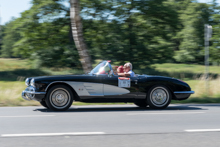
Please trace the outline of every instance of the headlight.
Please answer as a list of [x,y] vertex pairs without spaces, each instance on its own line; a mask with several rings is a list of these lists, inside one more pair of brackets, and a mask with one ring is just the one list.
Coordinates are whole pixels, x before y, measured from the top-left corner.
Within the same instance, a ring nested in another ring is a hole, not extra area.
[[35,79],[33,78],[30,83],[31,86],[35,87]]
[[29,85],[29,79],[28,77],[25,81],[25,83],[28,87]]

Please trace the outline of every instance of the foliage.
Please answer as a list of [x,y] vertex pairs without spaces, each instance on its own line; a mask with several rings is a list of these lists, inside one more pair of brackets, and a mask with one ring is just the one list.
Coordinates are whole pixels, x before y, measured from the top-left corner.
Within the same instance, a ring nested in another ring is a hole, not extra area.
[[[214,34],[212,39],[210,51],[211,55],[211,60],[219,62],[220,52],[218,51],[219,47],[219,21],[220,17],[219,12],[219,8],[215,0],[211,4],[199,3],[193,0],[119,0],[115,1],[109,0],[81,0],[81,15],[83,19],[83,35],[89,50],[93,63],[98,59],[112,60],[113,63],[122,64],[128,61],[132,62],[135,68],[144,69],[150,65],[156,63],[172,62],[191,63],[203,63],[204,59],[204,23],[212,24],[214,29]],[[80,69],[79,55],[74,44],[71,32],[70,16],[70,12],[68,4],[69,0],[49,0],[45,1],[39,0],[32,0],[32,7],[22,13],[21,17],[13,20],[4,26],[4,34],[2,50],[1,52],[3,57],[20,57],[30,59],[38,67],[72,67]]]
[[[172,32],[176,29],[176,24],[178,24],[178,18],[175,12],[169,4],[164,1],[146,1],[144,0],[140,1],[136,1],[132,0],[112,2],[112,3],[108,0],[104,1],[99,1],[93,2],[83,1],[81,5],[85,7],[82,10],[82,15],[87,17],[88,19],[84,20],[84,26],[85,38],[90,47],[93,59],[110,59],[114,62],[118,61],[117,62],[122,65],[125,61],[129,61],[133,63],[135,67],[139,68],[154,63],[161,63],[173,57],[174,44],[170,41],[172,36]],[[83,11],[85,8],[87,11]],[[106,16],[107,13],[110,16]]]
[[179,46],[176,52],[175,58],[178,62],[187,63],[191,62],[192,63],[203,63],[204,59],[204,25],[210,23],[210,15],[212,11],[211,9],[210,11],[210,5],[202,3],[193,3],[191,2],[187,4],[185,9],[179,11],[182,26],[181,27],[181,31],[177,32],[176,38],[179,42]]
[[9,58],[14,57],[20,57],[13,54],[14,52],[14,45],[20,38],[19,30],[15,28],[12,27],[15,25],[16,25],[16,20],[17,19],[13,18],[12,19],[10,22],[6,23],[3,29],[3,33],[2,36],[3,36],[2,40],[1,44],[2,42],[1,52],[0,50],[1,57],[5,57]]
[[210,44],[211,43],[212,43],[210,49],[210,57],[212,62],[217,62],[218,66],[220,62],[220,6],[216,5],[215,0],[213,3],[213,9],[215,10],[212,18],[213,22],[212,24],[213,28],[213,32],[211,40]]
[[[32,0],[33,5],[30,10],[28,10],[22,13],[22,17],[17,19],[17,23],[14,27],[20,30],[21,39],[15,43],[15,48],[14,50],[15,54],[20,55],[25,58],[28,58],[32,60],[36,63],[36,67],[44,66],[45,67],[64,67],[62,66],[80,68],[80,64],[78,60],[78,54],[73,43],[70,30],[69,11],[65,6],[59,3],[60,1],[54,0],[42,1],[36,0]],[[62,18],[61,14],[64,15]]]

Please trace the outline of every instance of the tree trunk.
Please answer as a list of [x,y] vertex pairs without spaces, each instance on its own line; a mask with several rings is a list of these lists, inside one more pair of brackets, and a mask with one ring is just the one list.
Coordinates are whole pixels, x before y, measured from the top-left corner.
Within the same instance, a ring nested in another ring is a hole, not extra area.
[[82,24],[80,14],[80,0],[70,0],[70,15],[72,31],[73,38],[77,49],[79,54],[80,60],[81,63],[83,68],[84,72],[88,72],[92,70],[92,67],[91,58],[88,51],[87,47],[84,41],[83,36]]
[[132,63],[134,58],[133,53],[133,49],[135,45],[135,39],[134,41],[135,37],[133,31],[133,27],[132,16],[132,12],[131,12],[134,8],[134,2],[135,1],[131,0],[131,3],[129,9],[129,14],[128,23],[128,27],[129,31],[128,29],[129,35],[129,49],[130,47],[129,54],[129,59],[128,61]]

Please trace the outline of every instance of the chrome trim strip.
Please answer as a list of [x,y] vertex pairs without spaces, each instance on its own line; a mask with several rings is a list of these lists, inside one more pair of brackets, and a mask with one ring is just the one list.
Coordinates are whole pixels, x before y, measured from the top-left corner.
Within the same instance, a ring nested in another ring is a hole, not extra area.
[[46,92],[34,92],[24,91],[25,93],[32,94],[46,94]]
[[194,94],[196,92],[192,91],[175,91],[174,94]]
[[60,81],[56,81],[51,83],[46,87],[45,91],[47,91],[50,86],[51,85],[55,83],[64,83],[69,85],[70,86],[72,86],[67,83],[68,82]]

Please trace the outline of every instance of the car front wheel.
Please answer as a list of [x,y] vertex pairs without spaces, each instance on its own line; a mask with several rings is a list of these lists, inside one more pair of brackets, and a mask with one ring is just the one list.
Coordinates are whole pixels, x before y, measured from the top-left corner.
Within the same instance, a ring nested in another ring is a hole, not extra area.
[[48,108],[48,107],[45,101],[41,101],[40,104],[46,108]]
[[147,100],[148,105],[149,103],[150,108],[157,109],[163,109],[167,107],[170,103],[172,98],[172,96],[168,88],[164,86],[155,86],[151,88],[148,93]]
[[47,105],[51,110],[58,111],[64,111],[68,109],[72,105],[73,101],[73,94],[70,88],[64,85],[56,85],[54,86],[50,89],[49,90],[46,97],[46,101],[45,99]]

